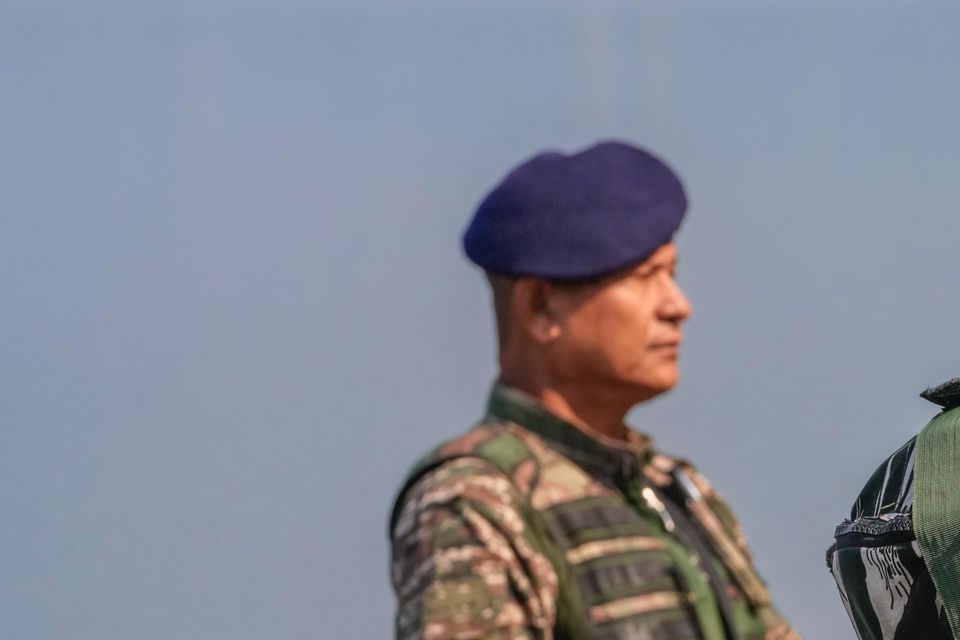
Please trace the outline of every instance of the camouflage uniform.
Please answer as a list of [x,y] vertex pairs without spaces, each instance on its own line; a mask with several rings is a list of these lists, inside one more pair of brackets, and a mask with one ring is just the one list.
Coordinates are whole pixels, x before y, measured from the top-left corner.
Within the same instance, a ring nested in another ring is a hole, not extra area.
[[648,438],[630,430],[626,442],[591,436],[550,413],[524,393],[499,384],[493,390],[486,420],[463,436],[434,450],[415,467],[399,496],[391,521],[393,584],[398,597],[396,638],[661,640],[799,639],[771,605],[767,590],[757,575],[735,518],[707,481],[688,464],[654,452]]
[[[836,528],[835,542],[827,552],[827,565],[838,586],[843,603],[861,640],[949,640],[953,638],[946,610],[926,562],[923,539],[918,541],[916,522],[917,484],[915,474],[919,440],[915,436],[885,460],[872,475],[854,503],[850,516]],[[950,420],[960,425],[960,378],[920,394],[945,408],[935,420]]]

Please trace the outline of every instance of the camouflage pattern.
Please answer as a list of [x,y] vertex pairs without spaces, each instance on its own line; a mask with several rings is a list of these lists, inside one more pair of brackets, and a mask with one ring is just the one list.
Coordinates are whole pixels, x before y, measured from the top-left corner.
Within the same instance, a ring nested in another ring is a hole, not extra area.
[[[946,610],[935,586],[915,530],[917,438],[914,437],[888,457],[874,472],[854,502],[850,515],[839,524],[835,532],[835,542],[827,552],[827,565],[837,584],[842,601],[860,640],[949,640],[953,638]],[[960,380],[954,380],[920,394],[947,409],[960,403]]]
[[638,640],[799,640],[798,636],[771,605],[767,590],[755,571],[743,534],[729,509],[707,481],[690,464],[655,452],[649,438],[629,430],[626,443],[589,435],[553,415],[519,391],[498,384],[492,395],[487,418],[467,434],[434,450],[416,466],[398,499],[391,522],[393,584],[399,601],[395,630],[398,639],[488,638]]

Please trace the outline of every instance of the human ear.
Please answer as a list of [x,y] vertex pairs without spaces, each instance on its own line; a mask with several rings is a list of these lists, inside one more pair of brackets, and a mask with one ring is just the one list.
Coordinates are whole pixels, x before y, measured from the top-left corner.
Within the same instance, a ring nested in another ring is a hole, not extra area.
[[553,342],[561,336],[561,327],[552,308],[551,301],[558,291],[546,281],[538,278],[522,278],[516,282],[513,291],[513,303],[515,315],[523,331],[536,342],[545,345]]

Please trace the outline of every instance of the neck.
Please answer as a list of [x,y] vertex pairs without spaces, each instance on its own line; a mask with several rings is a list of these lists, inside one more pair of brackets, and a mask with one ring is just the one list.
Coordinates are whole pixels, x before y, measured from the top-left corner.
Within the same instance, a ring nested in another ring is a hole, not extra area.
[[505,372],[500,375],[504,382],[527,393],[535,398],[549,411],[591,435],[599,434],[612,439],[623,440],[626,436],[624,421],[626,415],[634,403],[618,399],[600,389],[592,389],[577,385],[564,385],[512,377]]

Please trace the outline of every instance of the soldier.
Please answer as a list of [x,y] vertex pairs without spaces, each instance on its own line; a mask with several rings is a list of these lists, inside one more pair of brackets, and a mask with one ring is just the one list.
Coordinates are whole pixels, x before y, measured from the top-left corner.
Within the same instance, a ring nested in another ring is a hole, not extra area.
[[836,528],[834,545],[827,551],[827,564],[838,586],[843,603],[861,640],[948,640],[960,637],[960,497],[960,377],[928,390],[920,395],[944,408],[920,433],[891,455],[873,474],[857,498],[849,517]]
[[732,513],[704,477],[688,463],[657,452],[650,438],[623,425],[629,409],[675,387],[683,324],[692,309],[674,280],[677,252],[672,240],[687,207],[680,179],[662,162],[642,149],[610,141],[573,155],[543,152],[516,168],[482,201],[463,239],[467,256],[486,271],[491,287],[498,332],[500,374],[481,422],[464,435],[433,450],[416,465],[401,489],[390,522],[393,585],[399,602],[395,631],[399,639],[439,639],[766,640],[798,638],[772,605]]

